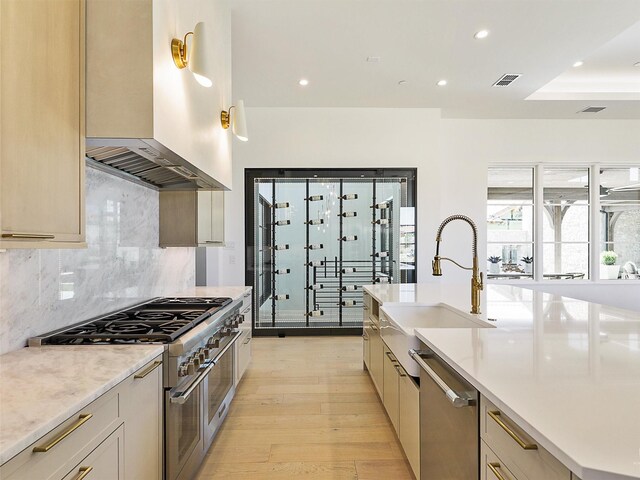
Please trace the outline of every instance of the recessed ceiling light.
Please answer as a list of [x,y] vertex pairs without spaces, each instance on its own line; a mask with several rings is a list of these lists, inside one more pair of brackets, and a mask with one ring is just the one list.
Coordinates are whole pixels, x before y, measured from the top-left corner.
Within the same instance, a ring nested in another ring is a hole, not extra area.
[[477,39],[483,39],[489,36],[489,31],[487,30],[480,30],[474,34],[474,38]]
[[573,67],[578,67],[582,66],[584,62],[582,61],[576,61],[573,65]]
[[371,56],[367,57],[366,61],[370,63],[379,63],[380,61],[380,57],[378,56]]
[[398,85],[404,85],[408,82],[405,80],[400,80],[398,83]]
[[307,79],[300,79],[298,83],[299,83],[300,86],[306,86],[310,83],[309,82]]
[[640,67],[640,62],[637,62],[633,65],[636,67]]
[[437,83],[438,86],[446,86],[448,82],[446,81],[448,80],[441,79],[443,80],[439,80]]

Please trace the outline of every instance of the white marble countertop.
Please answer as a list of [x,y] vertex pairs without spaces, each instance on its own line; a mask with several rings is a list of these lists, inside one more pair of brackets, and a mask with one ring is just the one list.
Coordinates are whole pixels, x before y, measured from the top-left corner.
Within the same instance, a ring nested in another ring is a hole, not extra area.
[[[0,356],[0,464],[4,463],[32,443],[91,402],[164,351],[163,345],[89,345],[85,346],[51,346],[23,348]],[[228,297],[236,301],[252,290],[246,286],[230,286],[226,287],[194,287],[167,295],[184,296]]]
[[[616,480],[640,478],[640,313],[628,311],[517,287],[490,285],[486,289],[482,305],[486,313],[480,318],[496,317],[495,328],[417,328],[416,335],[531,435],[537,441],[583,480]],[[372,286],[364,288],[384,305],[431,305],[443,302],[467,312],[470,303],[468,286],[441,286],[437,284]]]
[[55,346],[23,348],[0,356],[0,466],[71,416],[162,353],[165,347],[161,345],[91,345],[87,346]]

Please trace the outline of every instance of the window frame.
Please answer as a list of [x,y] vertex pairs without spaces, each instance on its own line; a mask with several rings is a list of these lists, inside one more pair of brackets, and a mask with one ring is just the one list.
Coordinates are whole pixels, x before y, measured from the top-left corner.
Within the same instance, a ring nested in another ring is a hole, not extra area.
[[[588,164],[582,163],[497,163],[488,164],[487,177],[490,169],[497,168],[533,168],[533,249],[534,261],[532,278],[512,279],[487,279],[487,283],[496,284],[521,285],[529,284],[542,285],[572,284],[577,285],[593,284],[612,285],[630,284],[640,285],[640,280],[634,279],[600,280],[600,240],[601,222],[600,209],[601,205],[599,193],[601,168],[631,168],[635,166],[640,166],[640,162],[616,164],[592,163]],[[544,168],[587,168],[589,179],[589,197],[588,260],[588,279],[544,279],[543,275],[544,263],[536,259],[543,259],[544,242],[543,238],[544,206],[543,202],[544,178]],[[488,244],[485,240],[485,254],[488,250]],[[485,188],[485,205],[488,201]]]

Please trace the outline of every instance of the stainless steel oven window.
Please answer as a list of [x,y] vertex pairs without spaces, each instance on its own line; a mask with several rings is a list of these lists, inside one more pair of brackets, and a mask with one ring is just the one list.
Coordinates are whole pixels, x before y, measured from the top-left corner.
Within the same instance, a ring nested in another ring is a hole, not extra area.
[[167,440],[167,447],[169,478],[176,478],[179,473],[184,467],[189,460],[192,454],[198,447],[201,442],[201,412],[200,408],[201,392],[201,385],[195,388],[183,404],[168,402],[167,406],[168,410],[167,421],[168,425]]
[[220,359],[208,376],[208,423],[217,420],[216,416],[219,409],[228,393],[233,386],[234,360],[233,349],[229,349]]

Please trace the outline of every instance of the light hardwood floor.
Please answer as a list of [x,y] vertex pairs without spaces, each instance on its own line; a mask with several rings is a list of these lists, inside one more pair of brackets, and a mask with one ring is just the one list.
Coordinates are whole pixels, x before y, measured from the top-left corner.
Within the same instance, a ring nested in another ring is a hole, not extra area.
[[254,338],[252,362],[238,388],[227,418],[216,438],[198,475],[197,480],[225,479],[278,480],[286,479],[319,480],[408,480],[413,478],[393,429],[368,375],[362,367],[362,339],[358,337],[310,337]]

